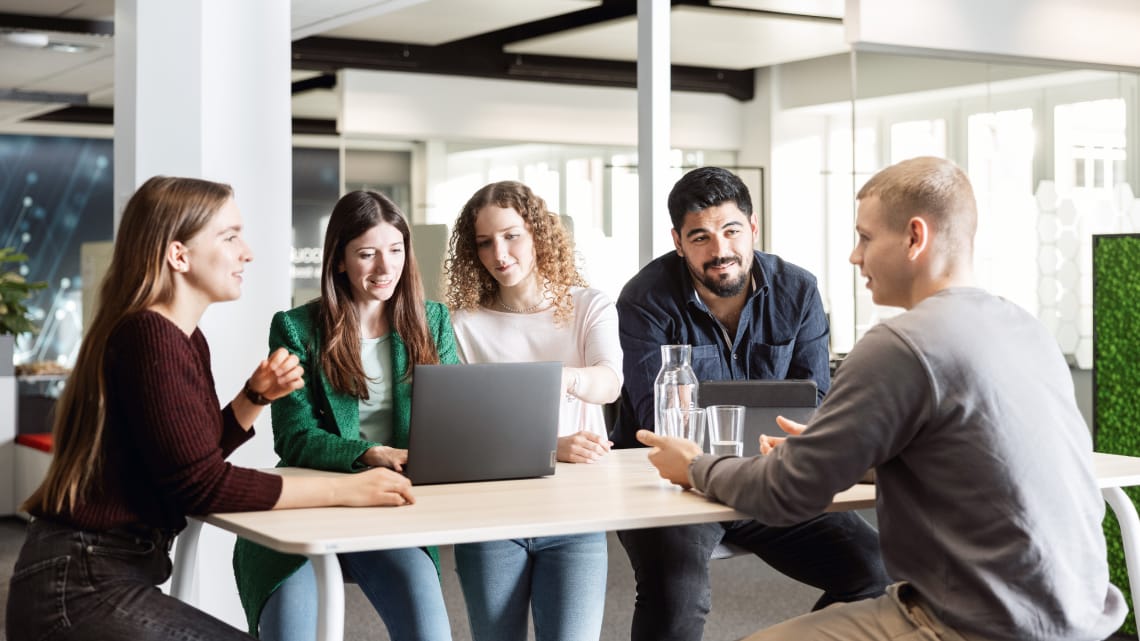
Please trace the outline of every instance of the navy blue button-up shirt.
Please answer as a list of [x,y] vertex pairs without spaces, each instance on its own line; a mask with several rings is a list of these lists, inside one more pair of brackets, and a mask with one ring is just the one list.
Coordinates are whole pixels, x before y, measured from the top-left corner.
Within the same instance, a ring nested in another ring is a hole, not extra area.
[[660,346],[667,344],[692,344],[692,367],[699,380],[814,379],[821,397],[830,387],[829,356],[829,329],[814,275],[772,254],[754,251],[751,291],[740,316],[735,335],[729,340],[726,330],[699,298],[683,259],[674,252],[659,257],[647,265],[625,285],[617,301],[624,374],[620,416],[611,437],[617,447],[636,447],[635,431],[641,427],[654,429],[653,384],[661,366]]

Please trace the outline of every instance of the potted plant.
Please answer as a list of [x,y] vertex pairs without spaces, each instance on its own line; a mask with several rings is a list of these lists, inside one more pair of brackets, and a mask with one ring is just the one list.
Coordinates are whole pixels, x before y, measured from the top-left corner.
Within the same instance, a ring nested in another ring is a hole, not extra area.
[[[32,295],[32,291],[46,287],[45,282],[29,282],[18,272],[18,265],[27,260],[27,256],[11,248],[0,248],[0,375],[11,375],[13,368],[14,340],[17,335],[35,331],[36,327],[27,316],[26,300]],[[14,265],[12,269],[6,268],[10,264]]]

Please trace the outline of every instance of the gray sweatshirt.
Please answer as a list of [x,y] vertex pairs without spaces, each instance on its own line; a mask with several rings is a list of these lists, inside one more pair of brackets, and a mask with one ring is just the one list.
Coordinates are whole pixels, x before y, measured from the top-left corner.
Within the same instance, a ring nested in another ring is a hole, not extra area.
[[954,288],[932,295],[909,311],[873,327],[855,347],[837,372],[830,392],[803,435],[790,439],[765,458],[699,457],[690,471],[697,489],[770,525],[792,525],[823,512],[835,493],[852,485],[870,468],[877,469],[877,511],[883,557],[891,577],[912,583],[924,600],[945,623],[962,631],[996,639],[1092,641],[1106,638],[1120,626],[1127,609],[1120,592],[1109,583],[1102,522],[1104,504],[1091,467],[1091,438],[1075,402],[1071,376],[1054,340],[1037,320],[1015,305],[976,288]]

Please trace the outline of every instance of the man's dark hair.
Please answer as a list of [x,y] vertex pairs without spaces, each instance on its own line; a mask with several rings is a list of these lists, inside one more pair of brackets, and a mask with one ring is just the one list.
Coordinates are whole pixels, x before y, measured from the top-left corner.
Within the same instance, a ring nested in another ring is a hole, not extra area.
[[673,187],[668,197],[667,204],[674,229],[680,233],[686,213],[697,212],[732,201],[747,217],[752,215],[752,205],[748,188],[738,176],[727,170],[717,167],[702,167],[688,172]]

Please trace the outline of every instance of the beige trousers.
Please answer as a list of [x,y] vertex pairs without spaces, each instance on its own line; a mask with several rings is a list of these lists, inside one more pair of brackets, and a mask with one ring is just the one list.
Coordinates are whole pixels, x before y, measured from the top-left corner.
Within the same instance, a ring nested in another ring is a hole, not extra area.
[[948,627],[916,601],[912,590],[906,582],[892,584],[881,597],[850,603],[836,604],[821,610],[794,618],[758,632],[748,637],[745,641],[980,641],[984,638],[958,632]]

